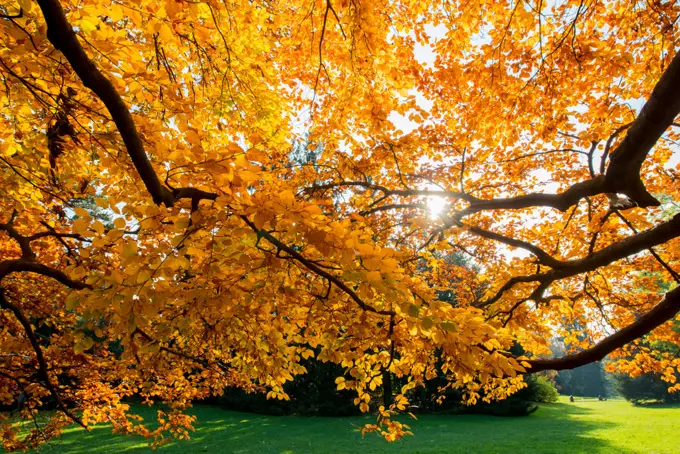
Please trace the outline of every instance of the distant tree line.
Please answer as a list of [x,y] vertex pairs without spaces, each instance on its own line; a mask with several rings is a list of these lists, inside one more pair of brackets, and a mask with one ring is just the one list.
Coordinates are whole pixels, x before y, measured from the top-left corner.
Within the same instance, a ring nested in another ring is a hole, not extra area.
[[[560,394],[584,397],[614,397],[618,396],[636,404],[649,403],[680,403],[680,392],[668,392],[669,387],[673,384],[663,380],[661,374],[652,372],[645,372],[635,377],[625,374],[613,374],[605,371],[606,360],[588,364],[584,366],[570,370],[559,371],[553,377],[555,385]],[[661,343],[657,342],[649,343],[644,338],[641,345],[649,347],[657,356],[665,353],[672,356],[680,355],[680,347],[669,342]],[[554,355],[562,355],[570,346],[565,344],[563,338],[555,338],[552,347]],[[579,331],[580,327],[572,325],[571,330]],[[680,376],[675,373],[675,380],[680,382]]]
[[[343,375],[342,367],[336,364],[309,358],[304,364],[308,372],[304,375],[298,376],[284,386],[284,391],[290,396],[290,400],[267,399],[264,393],[248,393],[238,388],[227,388],[217,402],[229,410],[276,415],[339,416],[348,416],[360,414],[359,409],[353,402],[356,394],[346,390],[336,390],[335,378]],[[481,401],[473,406],[464,405],[461,391],[447,389],[443,394],[445,398],[439,402],[440,390],[448,381],[443,374],[425,382],[424,386],[411,391],[410,399],[412,406],[409,411],[421,413],[478,413],[502,416],[520,416],[530,414],[538,408],[538,403],[556,402],[559,396],[554,386],[544,377],[532,375],[524,376],[527,386],[504,400],[487,403]],[[376,389],[377,401],[389,402],[392,396],[384,394],[392,389],[400,389],[404,383],[389,373],[389,385]]]

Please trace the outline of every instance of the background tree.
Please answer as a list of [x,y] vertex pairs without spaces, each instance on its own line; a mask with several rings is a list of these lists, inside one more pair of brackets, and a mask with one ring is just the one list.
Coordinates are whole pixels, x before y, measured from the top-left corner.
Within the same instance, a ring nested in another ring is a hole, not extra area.
[[636,404],[649,403],[657,403],[661,402],[666,403],[676,403],[680,402],[680,395],[676,392],[668,392],[668,382],[663,380],[661,375],[656,373],[647,373],[634,377],[627,375],[617,375],[615,379],[615,388],[618,393],[626,399]]
[[[636,404],[652,402],[675,403],[680,402],[680,396],[677,392],[678,374],[677,369],[670,367],[673,358],[677,358],[680,353],[680,348],[677,344],[660,340],[655,340],[650,336],[645,336],[628,356],[618,362],[613,370],[618,371],[613,380],[616,392],[628,400]],[[675,322],[672,328],[676,332],[680,330],[679,324]]]
[[[578,367],[612,354],[620,371],[677,371],[680,358],[657,355],[638,340],[680,343],[672,322],[680,309],[679,267],[680,217],[671,210],[680,191],[675,144],[679,138],[680,80],[678,2],[454,1],[435,5],[410,1],[237,1],[17,0],[0,5],[0,104],[0,327],[0,403],[11,404],[21,392],[28,396],[22,416],[31,421],[35,410],[52,401],[58,410],[49,421],[21,439],[6,421],[0,430],[6,450],[35,446],[58,433],[66,424],[108,422],[119,431],[161,440],[168,433],[185,438],[193,420],[182,412],[191,401],[222,393],[226,386],[263,390],[267,398],[288,399],[284,385],[306,371],[303,360],[312,356],[344,367],[337,390],[352,390],[359,409],[366,412],[386,370],[404,383],[368,430],[394,440],[409,430],[390,416],[408,407],[408,394],[442,372],[467,403],[504,398],[525,387],[524,373]],[[577,351],[545,360],[557,321],[585,326]],[[131,395],[166,404],[153,431],[134,419],[122,399]],[[291,164],[290,143],[300,130],[308,131],[306,149],[324,148],[312,163]],[[112,227],[72,201],[88,197],[114,218]],[[472,256],[480,271],[472,273],[445,261],[453,250]],[[456,294],[456,306],[439,300],[449,290]],[[526,353],[516,357],[510,349],[517,344]],[[658,275],[674,286],[661,288]]]
[[[604,364],[601,360],[586,365],[569,370],[562,370],[557,372],[553,379],[558,391],[562,394],[567,395],[590,397],[607,396],[612,394],[611,385],[606,373]],[[553,339],[551,346],[551,352],[553,356],[557,357],[564,356],[569,350],[576,349],[578,352],[578,346],[585,340],[584,331],[584,326],[574,322],[571,326],[567,327],[563,336]]]

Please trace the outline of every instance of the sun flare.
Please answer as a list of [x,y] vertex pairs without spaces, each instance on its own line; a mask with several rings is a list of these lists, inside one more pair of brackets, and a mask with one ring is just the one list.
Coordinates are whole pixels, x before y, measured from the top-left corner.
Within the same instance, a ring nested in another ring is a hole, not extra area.
[[433,196],[435,197],[428,197],[426,203],[428,210],[430,218],[434,219],[439,217],[445,208],[448,204],[445,198],[439,197]]

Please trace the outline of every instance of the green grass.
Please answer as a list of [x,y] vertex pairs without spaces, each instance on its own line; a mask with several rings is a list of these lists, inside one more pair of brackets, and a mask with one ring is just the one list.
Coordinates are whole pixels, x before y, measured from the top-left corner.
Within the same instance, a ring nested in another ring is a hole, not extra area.
[[[575,453],[579,452],[626,453],[680,453],[680,406],[636,407],[622,400],[599,401],[595,400],[568,402],[564,398],[560,403],[542,406],[536,413],[524,418],[504,418],[476,415],[454,416],[423,415],[416,421],[409,422],[415,435],[391,444],[370,433],[362,439],[359,428],[362,424],[373,421],[373,417],[327,418],[277,417],[231,412],[216,407],[198,406],[192,411],[200,418],[190,441],[173,441],[156,452],[186,454],[206,452],[215,453],[440,453]],[[57,453],[132,453],[151,452],[144,439],[111,435],[108,426],[98,426],[87,432],[75,427],[67,430],[61,437],[43,448],[40,452]],[[151,421],[156,412],[146,407],[135,407],[138,413]]]

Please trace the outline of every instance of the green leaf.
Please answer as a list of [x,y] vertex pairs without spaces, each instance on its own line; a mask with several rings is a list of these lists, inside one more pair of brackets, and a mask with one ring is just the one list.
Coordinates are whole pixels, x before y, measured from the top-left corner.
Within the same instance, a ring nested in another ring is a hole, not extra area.
[[453,332],[458,330],[458,326],[456,323],[452,322],[444,322],[440,325],[443,330],[444,330],[448,332]]

